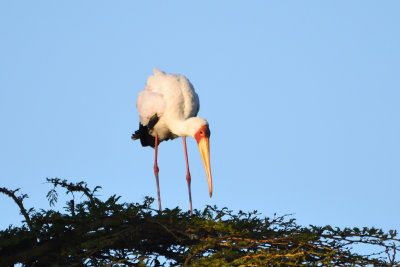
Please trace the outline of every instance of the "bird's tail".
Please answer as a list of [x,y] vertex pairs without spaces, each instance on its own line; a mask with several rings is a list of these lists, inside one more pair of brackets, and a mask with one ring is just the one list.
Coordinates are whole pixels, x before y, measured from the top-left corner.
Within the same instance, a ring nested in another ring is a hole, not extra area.
[[141,124],[139,124],[139,128],[133,135],[132,133],[131,139],[134,140],[140,139],[142,147],[143,146],[150,146],[154,148],[155,146],[155,137],[151,136],[148,131],[148,127]]
[[140,134],[138,129],[137,132],[136,130],[134,134],[132,134],[131,139],[134,140],[140,139]]

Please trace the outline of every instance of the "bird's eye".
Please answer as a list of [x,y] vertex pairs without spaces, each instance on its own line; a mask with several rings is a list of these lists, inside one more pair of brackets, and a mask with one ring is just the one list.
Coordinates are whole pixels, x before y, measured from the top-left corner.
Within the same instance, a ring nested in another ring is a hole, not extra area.
[[201,133],[199,134],[204,135],[204,132],[202,131],[199,132]]

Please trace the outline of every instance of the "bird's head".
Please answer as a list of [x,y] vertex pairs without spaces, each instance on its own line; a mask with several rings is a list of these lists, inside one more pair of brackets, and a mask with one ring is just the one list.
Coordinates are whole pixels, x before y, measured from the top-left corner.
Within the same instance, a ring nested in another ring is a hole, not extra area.
[[210,197],[212,196],[212,180],[210,162],[210,155],[209,144],[210,132],[208,124],[202,126],[198,129],[194,135],[195,140],[196,139],[204,165],[206,172],[208,182]]

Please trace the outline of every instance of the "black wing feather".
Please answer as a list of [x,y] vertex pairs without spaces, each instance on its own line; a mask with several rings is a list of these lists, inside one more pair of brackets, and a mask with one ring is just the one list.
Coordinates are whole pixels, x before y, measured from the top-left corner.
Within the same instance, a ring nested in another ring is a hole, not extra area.
[[134,140],[140,139],[142,147],[148,146],[155,147],[155,137],[153,137],[150,133],[150,132],[154,127],[160,118],[155,114],[150,118],[149,122],[146,126],[139,123],[139,128],[134,134],[133,133],[131,138]]

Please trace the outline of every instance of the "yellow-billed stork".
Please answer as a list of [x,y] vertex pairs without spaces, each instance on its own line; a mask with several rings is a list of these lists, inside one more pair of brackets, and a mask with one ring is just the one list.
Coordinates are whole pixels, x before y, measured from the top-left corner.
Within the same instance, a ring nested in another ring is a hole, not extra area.
[[189,167],[186,144],[186,136],[190,136],[196,139],[205,168],[208,182],[210,198],[212,195],[212,180],[210,163],[209,142],[210,132],[208,122],[202,118],[196,117],[200,106],[198,96],[189,80],[184,76],[177,74],[167,74],[154,67],[154,75],[148,78],[145,89],[138,94],[138,98],[136,104],[138,110],[140,122],[139,128],[132,136],[133,140],[140,139],[142,146],[150,146],[155,148],[155,155],[154,172],[156,179],[159,209],[161,212],[161,203],[159,183],[157,159],[158,145],[161,141],[182,137],[184,146],[187,172],[186,178],[188,186],[190,206],[190,210],[192,214],[191,185],[191,177]]

